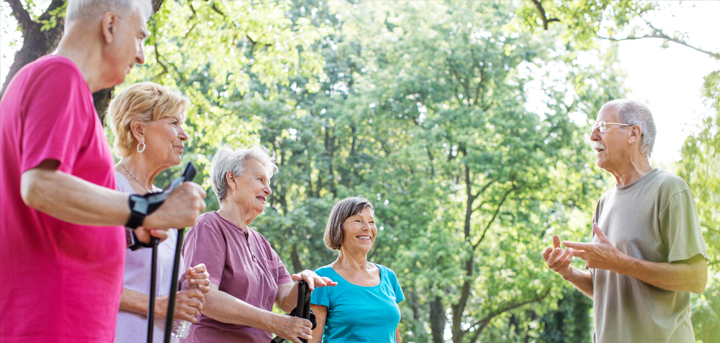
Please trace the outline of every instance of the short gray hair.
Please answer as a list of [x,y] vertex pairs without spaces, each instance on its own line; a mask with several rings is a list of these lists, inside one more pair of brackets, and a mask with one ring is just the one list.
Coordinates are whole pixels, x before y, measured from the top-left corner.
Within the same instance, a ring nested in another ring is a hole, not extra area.
[[265,169],[268,179],[272,178],[273,174],[278,171],[274,154],[265,148],[256,146],[248,149],[239,149],[233,150],[229,148],[225,147],[219,149],[213,158],[210,172],[212,188],[221,203],[226,196],[228,187],[226,177],[227,173],[231,171],[236,175],[242,175],[245,169],[245,163],[250,160],[255,160],[261,163]]
[[324,242],[327,247],[332,250],[338,250],[341,248],[343,240],[343,234],[342,225],[346,219],[359,213],[366,208],[370,208],[371,211],[374,211],[372,204],[365,198],[361,196],[344,198],[334,206],[329,216],[324,235]]
[[127,13],[127,11],[134,9],[139,9],[146,22],[153,13],[152,3],[151,0],[67,0],[66,19],[70,21],[82,18],[90,18],[98,16],[109,11],[115,13]]
[[641,153],[650,158],[652,153],[656,135],[656,127],[650,109],[644,104],[638,101],[626,99],[617,99],[609,102],[602,107],[611,106],[615,109],[618,116],[618,120],[622,123],[633,125],[638,125],[642,131],[642,140],[640,148]]

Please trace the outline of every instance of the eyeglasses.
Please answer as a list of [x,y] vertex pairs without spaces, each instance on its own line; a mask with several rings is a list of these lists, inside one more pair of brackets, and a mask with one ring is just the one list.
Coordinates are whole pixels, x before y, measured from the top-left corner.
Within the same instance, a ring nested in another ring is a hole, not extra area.
[[596,128],[601,133],[607,132],[608,126],[613,125],[622,126],[620,127],[633,126],[629,124],[619,123],[609,122],[603,121],[599,121],[593,126],[591,130],[591,134],[593,133]]

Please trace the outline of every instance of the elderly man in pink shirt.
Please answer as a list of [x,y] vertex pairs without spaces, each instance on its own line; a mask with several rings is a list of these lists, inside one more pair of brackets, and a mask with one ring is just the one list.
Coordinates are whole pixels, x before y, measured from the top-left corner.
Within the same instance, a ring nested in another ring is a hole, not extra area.
[[190,181],[178,187],[154,212],[148,210],[146,197],[116,192],[114,161],[101,123],[93,106],[92,93],[121,83],[134,65],[145,62],[141,44],[147,35],[146,23],[152,12],[150,0],[68,0],[65,30],[56,55],[43,57],[21,69],[11,81],[0,103],[0,270],[0,341],[4,343],[34,342],[113,342],[123,278],[123,267],[126,245],[125,226],[132,227],[136,238],[148,243],[151,233],[162,238],[168,235],[160,230],[146,230],[142,228],[163,229],[190,226],[204,209],[204,190]]

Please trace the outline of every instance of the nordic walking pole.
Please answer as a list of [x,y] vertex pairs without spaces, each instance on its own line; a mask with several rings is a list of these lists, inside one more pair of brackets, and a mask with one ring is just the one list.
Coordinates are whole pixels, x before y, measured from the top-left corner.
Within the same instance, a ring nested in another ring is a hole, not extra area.
[[149,299],[148,310],[147,343],[153,343],[154,325],[154,312],[155,302],[156,286],[157,264],[157,258],[159,239],[155,237],[151,237],[151,247],[152,251],[151,266],[151,275],[150,284]]
[[[298,283],[297,303],[296,308],[291,311],[290,316],[298,317],[309,320],[312,324],[312,329],[315,329],[317,324],[315,316],[310,307],[311,294],[312,292],[309,288],[307,284],[304,280],[300,280]],[[270,343],[281,343],[285,341],[285,339],[277,335]],[[301,342],[307,343],[307,340],[301,339]]]
[[[154,314],[157,277],[157,255],[159,239],[155,237],[151,237],[151,242],[150,246],[152,249],[150,286],[148,310],[148,314],[147,343],[153,343],[154,323]],[[182,176],[173,179],[165,189],[156,193],[150,193],[143,196],[146,200],[145,204],[153,211],[158,208],[172,191],[189,177],[189,181],[194,177],[196,172],[192,163],[188,163]],[[174,311],[174,306],[175,294],[171,293],[170,298],[171,303],[168,309],[171,312],[169,318],[172,319],[172,311]],[[179,233],[179,240],[182,240],[182,236]],[[176,268],[179,261],[176,257]],[[175,275],[174,282],[177,283],[177,278]],[[175,285],[173,292],[178,289]]]
[[[169,296],[166,320],[164,342],[166,343],[170,343],[171,336],[173,325],[173,321],[176,295],[178,286],[179,265],[184,239],[184,228],[179,228],[175,252],[171,281],[171,286]],[[175,180],[182,179],[178,184],[179,184],[185,181],[192,181],[196,175],[196,171],[192,163],[188,163],[182,176]]]

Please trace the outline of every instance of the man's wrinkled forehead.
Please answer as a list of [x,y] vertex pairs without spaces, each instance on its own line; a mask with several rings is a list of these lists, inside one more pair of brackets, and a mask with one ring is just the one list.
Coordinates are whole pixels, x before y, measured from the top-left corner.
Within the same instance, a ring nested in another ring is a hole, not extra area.
[[600,120],[616,122],[617,118],[617,105],[608,103],[610,104],[605,104],[600,110],[598,113],[596,121],[602,121]]

